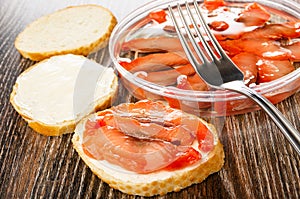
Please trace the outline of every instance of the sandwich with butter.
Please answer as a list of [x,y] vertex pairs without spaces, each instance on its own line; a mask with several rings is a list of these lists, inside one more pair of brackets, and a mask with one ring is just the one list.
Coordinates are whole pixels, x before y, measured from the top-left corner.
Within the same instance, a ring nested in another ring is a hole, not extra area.
[[10,97],[10,101],[15,109],[28,123],[34,130],[44,135],[55,136],[73,132],[75,128],[76,123],[85,116],[95,111],[101,110],[111,106],[112,101],[117,92],[118,82],[117,77],[112,69],[101,65],[80,55],[66,54],[68,55],[58,55],[42,61],[32,66],[23,72],[17,79]]
[[224,163],[224,154],[223,147],[219,140],[214,126],[206,122],[198,117],[167,106],[161,102],[155,102],[147,100],[143,100],[135,103],[126,103],[92,114],[80,121],[76,127],[72,140],[74,147],[83,160],[95,174],[110,186],[123,192],[129,194],[144,196],[163,195],[173,191],[177,192],[193,184],[201,182],[211,174],[219,171],[222,167]]
[[114,15],[107,9],[99,5],[94,5],[89,5],[71,6],[54,12],[48,15],[39,18],[27,26],[17,37],[15,41],[15,47],[24,57],[32,60],[39,61],[52,56],[71,53],[85,56],[102,48],[105,47],[108,42],[109,37],[117,21]]

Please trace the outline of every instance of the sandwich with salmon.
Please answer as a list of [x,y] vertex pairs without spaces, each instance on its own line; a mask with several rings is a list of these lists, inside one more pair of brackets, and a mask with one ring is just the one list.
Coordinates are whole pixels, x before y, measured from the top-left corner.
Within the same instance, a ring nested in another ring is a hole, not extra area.
[[194,115],[189,114],[177,109],[171,108],[163,103],[146,100],[142,100],[135,103],[126,103],[92,114],[80,121],[76,128],[72,140],[74,147],[83,160],[96,175],[110,186],[123,192],[129,194],[143,196],[165,195],[169,192],[177,192],[193,184],[200,183],[211,174],[219,171],[222,167],[224,163],[224,154],[223,147],[218,138],[217,132],[213,125]]

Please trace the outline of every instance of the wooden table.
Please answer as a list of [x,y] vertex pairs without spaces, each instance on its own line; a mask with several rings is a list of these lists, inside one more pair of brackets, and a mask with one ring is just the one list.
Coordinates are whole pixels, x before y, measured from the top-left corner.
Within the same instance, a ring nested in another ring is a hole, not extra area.
[[[35,133],[17,113],[9,103],[9,96],[16,79],[19,74],[34,63],[21,57],[14,47],[14,41],[16,36],[28,23],[41,16],[68,5],[75,5],[85,3],[97,3],[111,9],[120,21],[130,10],[148,1],[134,0],[103,0],[99,1],[79,0],[73,1],[57,0],[47,1],[29,0],[0,0],[0,65],[1,69],[0,82],[1,91],[0,116],[0,198],[141,198],[134,196],[129,196],[113,189],[97,178],[83,162],[72,147],[71,140],[72,134],[56,137],[46,137]],[[226,156],[224,168],[219,172],[208,177],[203,183],[189,187],[177,193],[171,193],[163,197],[158,196],[154,198],[296,198],[300,198],[300,158],[287,142],[279,130],[265,113],[261,111],[256,111],[251,113],[241,115],[226,117],[224,127],[220,133],[220,138],[224,146]],[[300,130],[300,93],[299,92],[276,106]],[[107,48],[89,56],[100,63],[110,64]],[[121,89],[124,96],[127,92]]]

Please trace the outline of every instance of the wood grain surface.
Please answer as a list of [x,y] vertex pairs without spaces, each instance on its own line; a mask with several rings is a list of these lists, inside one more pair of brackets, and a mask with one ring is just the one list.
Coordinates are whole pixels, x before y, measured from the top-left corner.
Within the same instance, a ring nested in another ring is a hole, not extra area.
[[[72,147],[71,134],[58,137],[45,137],[34,132],[12,107],[8,100],[16,79],[19,74],[34,63],[21,57],[14,47],[14,41],[18,33],[22,31],[28,23],[41,16],[70,5],[76,5],[86,3],[97,3],[112,10],[120,21],[132,9],[148,1],[129,0],[117,1],[102,0],[94,1],[85,0],[63,1],[56,0],[52,1],[25,0],[21,1],[15,0],[0,0],[0,86],[1,90],[0,117],[0,198],[112,198],[144,198],[124,194],[111,188],[105,183],[98,179],[83,162]],[[279,130],[266,114],[260,110],[250,113],[224,118],[224,125],[219,134],[224,147],[226,157],[223,169],[219,172],[208,177],[203,183],[191,186],[177,193],[171,193],[164,196],[156,196],[152,198],[176,199],[181,198],[287,198],[295,199],[300,198],[300,158],[287,142]],[[278,109],[300,130],[300,92],[277,105]],[[107,49],[103,49],[89,56],[91,58],[104,65],[110,65],[109,55]],[[121,85],[116,104],[128,101],[132,98]]]

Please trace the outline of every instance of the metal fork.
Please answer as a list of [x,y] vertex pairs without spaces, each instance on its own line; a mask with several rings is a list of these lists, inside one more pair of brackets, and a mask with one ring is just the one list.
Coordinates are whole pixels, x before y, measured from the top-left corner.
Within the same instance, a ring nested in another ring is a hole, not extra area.
[[[254,101],[270,116],[299,155],[300,155],[300,134],[276,107],[264,97],[248,87],[244,83],[244,75],[230,59],[219,44],[207,25],[196,0],[193,0],[194,13],[192,11],[192,6],[187,1],[183,4],[178,4],[172,7],[171,5],[168,6],[169,12],[179,38],[187,57],[195,70],[205,82],[212,87],[219,89],[225,89],[237,92],[248,97]],[[205,32],[210,41],[210,45],[198,26],[199,24],[199,20],[202,28]],[[175,14],[175,8],[179,15],[177,20]],[[201,41],[203,48],[201,48],[197,40],[197,39]],[[192,22],[194,31],[193,33],[190,27]],[[184,29],[181,29],[179,23],[180,21]],[[215,55],[216,50],[219,56]],[[196,14],[198,21],[194,16]],[[186,35],[190,40],[186,39]],[[185,10],[186,14],[182,11]],[[210,46],[213,45],[214,49]]]

